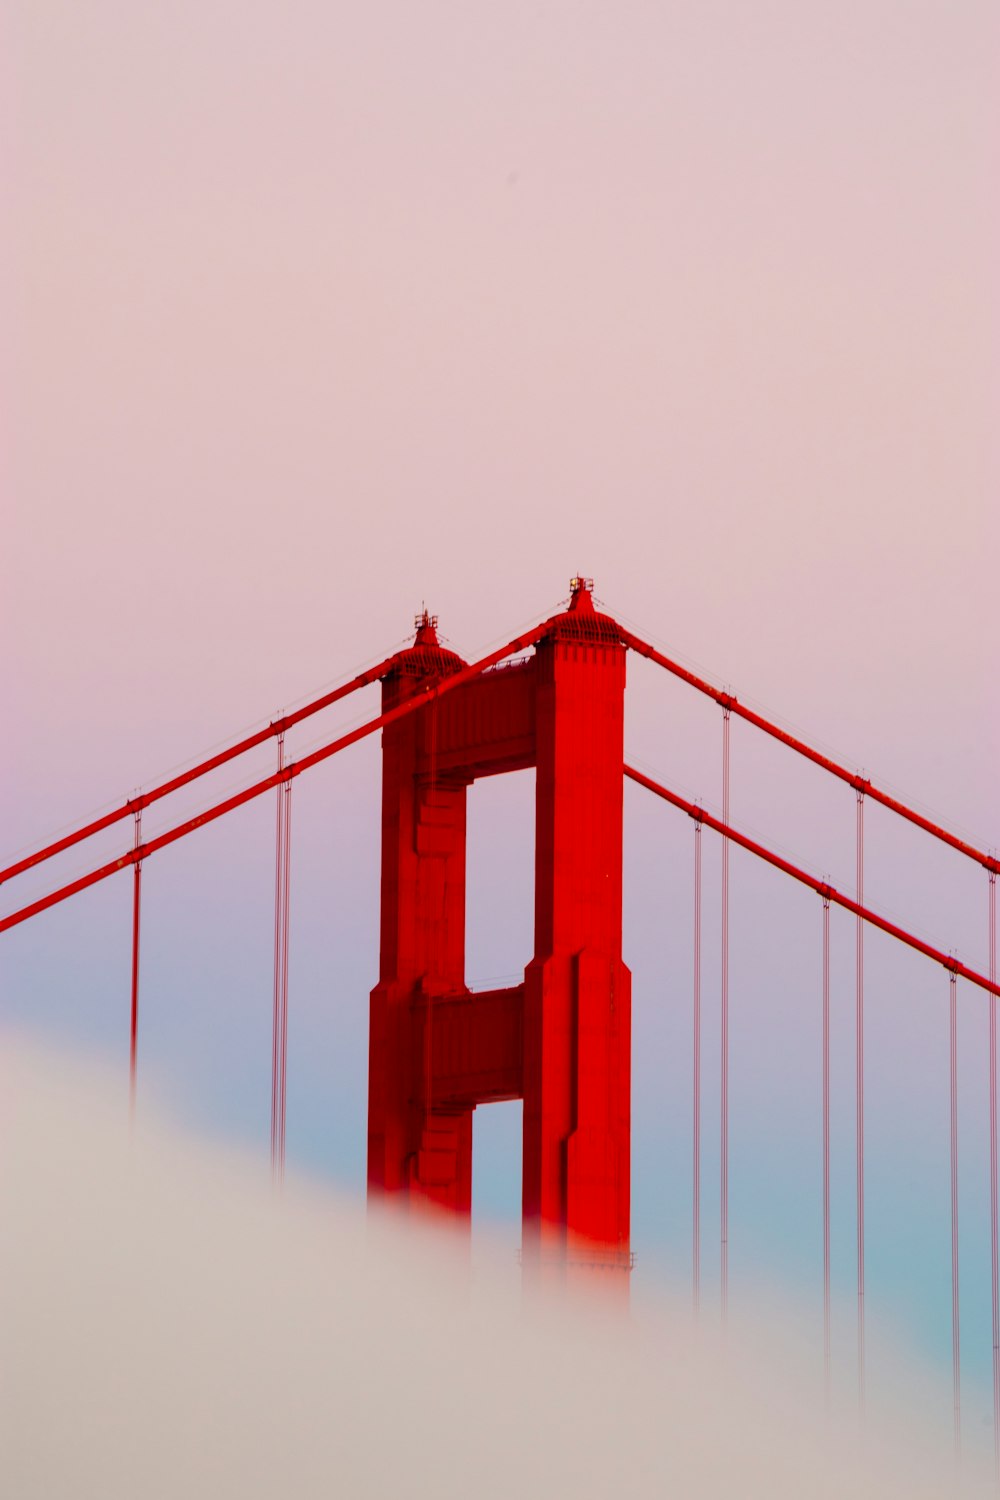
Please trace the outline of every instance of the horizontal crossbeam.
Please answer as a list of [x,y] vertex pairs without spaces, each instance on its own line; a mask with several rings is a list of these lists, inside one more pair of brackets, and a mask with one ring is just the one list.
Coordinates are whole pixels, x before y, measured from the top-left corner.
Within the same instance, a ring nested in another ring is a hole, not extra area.
[[523,1097],[523,1028],[524,984],[505,989],[439,997],[425,996],[416,1004],[422,1030],[422,1050],[431,1063],[420,1102],[427,1108],[467,1107]]

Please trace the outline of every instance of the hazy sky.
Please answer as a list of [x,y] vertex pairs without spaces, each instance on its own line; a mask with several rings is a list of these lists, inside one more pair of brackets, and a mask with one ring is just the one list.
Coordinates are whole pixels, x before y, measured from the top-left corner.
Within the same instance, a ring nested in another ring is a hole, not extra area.
[[[0,97],[7,137],[0,312],[3,663],[3,854],[14,853],[400,643],[423,599],[468,658],[555,606],[578,568],[593,575],[606,606],[985,844],[1000,845],[1000,718],[996,706],[998,120],[998,12],[983,0],[770,0],[640,4],[178,3],[145,7],[2,0]],[[266,1140],[271,805],[147,866],[142,1062],[199,1121]],[[734,1290],[741,1259],[816,1286],[817,907],[734,861],[734,1169]],[[301,1161],[355,1183],[363,1160],[365,998],[377,968],[377,750],[371,744],[296,789],[289,1144]],[[947,1356],[946,981],[875,949],[869,966],[873,1292],[937,1354]],[[687,1274],[690,827],[627,792],[627,954],[636,976],[636,1245]],[[123,1053],[129,910],[122,884],[4,939],[4,1016]],[[516,972],[530,947],[530,777],[474,791],[469,976]],[[735,728],[733,817],[850,888],[854,803]],[[985,881],[871,816],[868,896],[975,963],[985,963]],[[718,718],[637,663],[630,669],[628,753],[711,805],[719,796]],[[982,1003],[963,1001],[964,1304],[972,1368],[986,1368]],[[835,934],[835,1273],[849,1292],[851,1271],[851,933]],[[477,1191],[508,1216],[516,1199],[516,1110],[477,1120]]]

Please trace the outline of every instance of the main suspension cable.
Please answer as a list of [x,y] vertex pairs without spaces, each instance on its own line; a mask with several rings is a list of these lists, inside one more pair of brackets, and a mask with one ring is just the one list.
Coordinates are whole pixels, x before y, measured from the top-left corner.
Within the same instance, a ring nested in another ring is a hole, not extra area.
[[271,722],[266,726],[171,778],[128,800],[124,804],[59,838],[33,853],[0,870],[0,884],[40,864],[163,798],[264,743],[358,690],[379,680],[391,667],[394,658],[390,657],[300,708]]
[[624,775],[719,834],[725,834],[733,845],[740,847],[854,916],[952,972],[989,994],[1000,995],[1000,984],[925,941],[921,938],[840,892],[830,884],[813,876],[731,826],[712,816],[701,806],[687,800],[633,767],[626,765],[623,769]]
[[995,856],[968,843],[901,801],[881,790],[870,781],[831,759],[738,701],[736,696],[718,689],[627,630],[621,629],[621,637],[625,645],[658,665],[805,758],[931,835],[994,873],[1000,872],[1000,862]]
[[[147,843],[95,869],[0,919],[0,933],[7,930],[149,856],[272,789],[284,780],[290,780],[375,732],[443,697],[509,656],[526,649],[548,633],[551,625],[546,622],[478,661],[449,676],[439,679],[411,697],[285,766],[283,770],[268,776],[154,838]],[[151,798],[148,794],[141,804],[146,805]]]

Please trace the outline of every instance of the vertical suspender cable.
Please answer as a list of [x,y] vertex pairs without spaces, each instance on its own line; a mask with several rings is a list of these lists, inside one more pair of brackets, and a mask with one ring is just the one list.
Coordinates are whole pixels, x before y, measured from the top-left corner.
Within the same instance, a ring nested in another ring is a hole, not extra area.
[[[728,834],[723,834],[722,850],[721,943],[721,1142],[720,1150],[721,1296],[722,1315],[725,1320],[728,1312],[728,1180],[729,1158],[729,845]],[[730,708],[724,705],[723,716],[723,823],[728,830],[730,816]]]
[[829,1400],[831,1380],[831,1248],[830,1225],[830,900],[824,896],[822,927],[822,1069],[823,1237],[824,1333],[824,1388]]
[[[136,858],[133,868],[133,910],[131,966],[130,1043],[129,1091],[130,1121],[134,1122],[137,1078],[137,1041],[141,895],[141,861]],[[141,846],[141,807],[134,813],[134,848],[137,852]]]
[[[283,782],[279,782],[276,789],[275,911],[274,926],[274,967],[272,1035],[271,1126],[271,1164],[273,1177],[277,1180],[279,1176],[279,1126],[281,1083],[282,1028],[283,927],[284,851]],[[284,767],[284,733],[277,735],[277,768],[280,773]]]
[[692,1256],[693,1300],[696,1313],[700,1304],[700,1191],[701,1167],[701,930],[702,908],[702,824],[699,819],[695,824],[694,869],[694,943],[693,966],[693,1119],[692,1204]]
[[[863,1411],[865,1398],[865,1323],[864,1300],[865,1249],[864,1234],[864,921],[858,916],[856,930],[856,1181],[857,1215],[857,1347],[859,1403]],[[859,905],[863,905],[864,861],[864,793],[860,788],[857,792],[856,853],[857,857],[856,898]]]
[[958,1455],[961,1447],[959,1256],[958,1200],[958,1111],[957,1098],[958,1084],[957,1061],[957,976],[952,972],[949,987],[950,1130],[951,1247],[953,1388],[953,1417],[955,1450]]
[[283,797],[283,835],[282,944],[279,1098],[278,1137],[278,1168],[280,1178],[284,1177],[285,1155],[287,1083],[288,994],[290,914],[291,800],[292,784],[290,779],[281,786]]
[[[989,1100],[990,1168],[991,1266],[993,1351],[994,1457],[997,1478],[1000,1482],[1000,1278],[998,1272],[998,1164],[997,1079],[997,998],[992,992],[989,997]],[[993,985],[997,980],[996,890],[996,872],[992,869],[989,874],[988,926],[989,930],[988,977]]]

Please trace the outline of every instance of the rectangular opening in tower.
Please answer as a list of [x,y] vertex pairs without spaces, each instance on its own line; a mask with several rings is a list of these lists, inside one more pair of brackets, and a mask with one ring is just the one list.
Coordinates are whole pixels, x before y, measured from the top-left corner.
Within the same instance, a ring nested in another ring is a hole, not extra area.
[[471,989],[493,989],[519,984],[534,950],[535,771],[528,770],[478,779],[469,790],[467,818],[466,929],[466,978]]
[[522,1198],[522,1101],[515,1100],[477,1106],[473,1116],[472,1212],[474,1234],[490,1238],[494,1248],[504,1251],[511,1245],[519,1244]]

